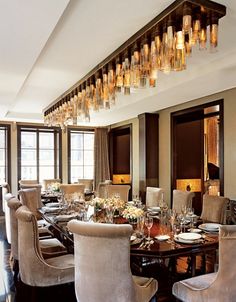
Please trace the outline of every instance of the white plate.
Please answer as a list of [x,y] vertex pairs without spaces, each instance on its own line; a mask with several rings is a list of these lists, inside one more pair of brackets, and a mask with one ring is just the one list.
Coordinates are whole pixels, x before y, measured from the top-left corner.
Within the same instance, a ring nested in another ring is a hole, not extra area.
[[131,235],[130,240],[131,241],[133,241],[138,238],[134,235]]
[[191,228],[190,230],[189,228],[189,232],[194,233],[200,233],[203,231],[201,229],[195,228]]
[[180,233],[178,236],[179,239],[186,240],[191,240],[191,241],[195,240],[199,240],[201,237],[201,235],[197,233]]
[[199,225],[198,228],[206,231],[211,231],[215,232],[219,231],[219,227],[222,225],[215,223],[206,223]]
[[168,235],[158,235],[160,236],[156,236],[155,238],[160,241],[164,241],[169,239],[171,237]]
[[160,207],[148,207],[148,211],[155,212],[160,212]]
[[199,240],[186,240],[182,239],[177,236],[173,239],[178,243],[191,244],[199,244],[202,242],[199,238]]
[[60,203],[58,202],[48,202],[50,203],[46,203],[46,207],[59,207],[60,205]]

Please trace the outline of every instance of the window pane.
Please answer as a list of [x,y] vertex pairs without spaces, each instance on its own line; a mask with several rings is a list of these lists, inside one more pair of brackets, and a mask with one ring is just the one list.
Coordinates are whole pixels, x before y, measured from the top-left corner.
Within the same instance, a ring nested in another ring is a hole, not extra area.
[[5,164],[5,150],[4,149],[0,149],[0,165],[4,166]]
[[93,151],[85,151],[84,154],[84,163],[85,165],[89,165],[93,164],[93,154],[94,156]]
[[71,180],[72,184],[73,182],[77,182],[79,178],[83,178],[83,166],[75,166],[71,168]]
[[54,177],[54,166],[48,166],[44,167],[39,167],[39,180],[41,183],[43,179],[53,179]]
[[39,153],[39,164],[40,166],[47,165],[52,165],[53,167],[54,163],[54,150],[40,150]]
[[83,133],[71,133],[71,149],[83,149]]
[[89,132],[89,134],[85,133],[84,136],[84,149],[89,150],[87,149],[93,150],[94,148],[94,134],[90,134]]
[[87,179],[93,179],[94,172],[93,171],[93,166],[84,166],[84,178]]
[[27,150],[23,149],[21,152],[21,164],[24,165],[36,165],[36,150]]
[[54,149],[54,134],[52,133],[39,133],[39,148],[42,149]]
[[37,179],[37,170],[36,166],[30,166],[32,167],[27,166],[26,168],[26,166],[22,166],[21,169],[21,179],[27,179],[31,180],[30,179],[34,180]]
[[21,132],[21,148],[36,148],[36,133],[34,132]]
[[0,148],[5,148],[5,130],[0,130]]
[[5,172],[5,167],[0,166],[0,182],[2,183],[6,181]]
[[83,151],[71,151],[71,165],[83,165]]

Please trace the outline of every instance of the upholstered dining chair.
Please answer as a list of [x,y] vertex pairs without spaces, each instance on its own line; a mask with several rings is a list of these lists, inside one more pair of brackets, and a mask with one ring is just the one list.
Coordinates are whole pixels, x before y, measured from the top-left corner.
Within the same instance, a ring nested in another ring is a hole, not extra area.
[[42,185],[40,184],[21,184],[20,187],[21,190],[30,189],[36,189],[37,193],[37,208],[41,208],[43,205],[42,201],[41,196]]
[[118,193],[120,196],[121,200],[127,202],[128,200],[129,191],[131,187],[130,185],[107,185],[106,190],[107,188],[107,195],[108,198],[113,196],[114,194]]
[[84,185],[85,185],[85,190],[87,190],[91,192],[93,191],[93,184],[94,180],[92,179],[78,179],[78,183]]
[[158,206],[161,199],[164,192],[165,191],[161,188],[153,187],[147,187],[146,190],[146,205],[147,207],[151,207]]
[[5,211],[6,202],[5,199],[5,195],[8,193],[10,193],[10,185],[7,183],[3,183],[1,184],[2,190],[2,209],[4,213]]
[[64,194],[70,194],[77,193],[82,195],[83,196],[84,196],[85,186],[84,184],[62,184],[60,185],[60,189],[63,195]]
[[189,191],[173,190],[173,201],[172,208],[176,210],[176,213],[181,213],[182,208],[185,206],[188,207],[186,208],[192,207],[192,200],[195,195],[194,193]]
[[16,216],[18,220],[18,243],[19,267],[21,280],[26,284],[32,286],[43,287],[50,286],[72,282],[74,281],[74,259],[73,255],[64,255],[47,259],[43,259],[42,253],[40,249],[39,242],[37,222],[35,215],[25,206],[21,206],[16,212]]
[[216,196],[204,194],[203,197],[203,204],[201,216],[200,218],[204,221],[209,222],[213,222],[223,224],[227,223],[226,222],[226,210],[227,206],[230,202],[228,198],[219,196]]
[[20,186],[24,184],[25,185],[30,185],[28,184],[32,185],[35,184],[39,184],[37,180],[33,180],[21,179],[23,180],[19,180],[19,184]]
[[48,190],[51,184],[56,183],[61,183],[61,179],[43,179],[42,184],[43,191],[44,190]]
[[157,281],[152,278],[147,278],[132,276],[130,269],[130,236],[133,228],[129,225],[123,225],[92,223],[88,223],[75,220],[71,220],[68,224],[68,228],[74,234],[75,256],[75,289],[78,302],[122,302],[148,302],[155,294],[157,290]]
[[236,225],[220,226],[219,237],[219,268],[218,272],[207,274],[200,276],[195,277],[174,283],[172,290],[173,295],[180,300],[184,302],[223,302],[232,302],[236,301],[236,289],[234,285],[236,278],[236,271],[234,259],[236,258]]
[[[22,204],[18,198],[14,196],[10,197],[7,204],[10,212],[9,222],[10,226],[11,244],[11,256],[12,256],[14,261],[13,261],[16,268],[18,267],[17,263],[18,259],[18,225],[15,213],[16,213],[16,211]],[[67,253],[67,249],[66,248],[58,239],[50,237],[51,238],[39,238],[39,245],[45,259],[46,258],[65,254]]]

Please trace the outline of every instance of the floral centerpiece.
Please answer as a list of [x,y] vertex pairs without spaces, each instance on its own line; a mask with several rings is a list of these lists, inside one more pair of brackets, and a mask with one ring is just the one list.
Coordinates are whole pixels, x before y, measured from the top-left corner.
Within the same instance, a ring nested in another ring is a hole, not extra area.
[[50,186],[51,190],[54,192],[59,192],[60,190],[60,185],[62,185],[58,182],[53,182],[55,183],[51,183]]
[[105,199],[97,197],[93,198],[90,202],[90,205],[95,207],[95,209],[103,209],[104,207],[104,205]]
[[143,209],[135,207],[136,206],[127,206],[129,207],[125,208],[122,214],[123,217],[127,219],[130,223],[137,223],[137,219],[142,216],[144,215],[144,213]]

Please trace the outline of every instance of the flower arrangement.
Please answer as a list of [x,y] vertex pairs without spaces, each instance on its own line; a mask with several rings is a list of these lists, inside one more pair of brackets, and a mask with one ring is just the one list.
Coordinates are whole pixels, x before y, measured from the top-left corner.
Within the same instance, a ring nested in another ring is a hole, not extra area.
[[95,197],[95,198],[91,200],[90,205],[93,206],[98,209],[102,209],[107,207],[111,207],[115,209],[113,210],[120,210],[124,209],[125,206],[125,202],[123,200],[116,198],[103,198]]
[[97,209],[103,209],[104,207],[104,203],[105,199],[97,197],[96,197],[90,201],[90,205],[95,207]]
[[55,192],[59,192],[60,190],[60,185],[62,185],[58,182],[53,182],[55,183],[51,183],[50,186],[51,190]]
[[144,211],[140,208],[138,208],[134,206],[129,206],[123,211],[122,216],[130,221],[137,221],[137,217],[138,218],[144,215]]

